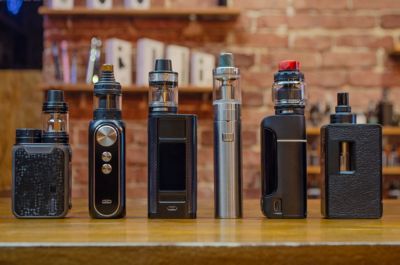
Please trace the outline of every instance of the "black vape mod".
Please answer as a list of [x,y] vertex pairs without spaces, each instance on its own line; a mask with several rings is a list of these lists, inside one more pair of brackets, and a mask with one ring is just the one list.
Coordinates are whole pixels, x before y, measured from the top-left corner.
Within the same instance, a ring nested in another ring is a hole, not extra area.
[[18,218],[64,218],[71,207],[71,157],[72,153],[69,145],[68,128],[68,106],[64,99],[63,91],[57,90],[49,90],[47,93],[47,99],[44,103],[42,109],[43,131],[39,129],[16,129],[16,143],[13,148],[13,153],[12,157],[13,167],[12,173],[13,177],[12,190],[12,210],[14,215]]
[[374,124],[356,124],[356,115],[352,113],[349,104],[349,98],[347,93],[338,93],[338,104],[336,108],[336,113],[331,115],[331,123],[321,128],[321,171],[324,177],[323,180],[321,199],[321,210],[324,217],[329,218],[381,218],[382,212],[382,130],[380,125]]
[[125,126],[121,116],[121,85],[115,80],[112,65],[102,65],[100,80],[94,86],[94,97],[95,104],[94,117],[89,126],[89,211],[92,218],[120,218],[124,217],[126,212],[125,202]]
[[197,117],[194,115],[189,115],[177,114],[178,100],[178,73],[172,71],[172,65],[170,60],[158,59],[155,63],[155,70],[149,73],[149,83],[150,87],[149,98],[148,141],[148,214],[149,218],[196,218],[197,198]]
[[299,62],[295,61],[284,61],[279,64],[279,70],[274,76],[274,81],[272,94],[275,107],[275,115],[264,118],[261,124],[261,160],[262,190],[261,207],[265,216],[269,218],[305,218],[307,210],[306,193],[307,176],[306,167],[306,139],[304,110],[305,104],[305,89],[304,76],[299,70]]

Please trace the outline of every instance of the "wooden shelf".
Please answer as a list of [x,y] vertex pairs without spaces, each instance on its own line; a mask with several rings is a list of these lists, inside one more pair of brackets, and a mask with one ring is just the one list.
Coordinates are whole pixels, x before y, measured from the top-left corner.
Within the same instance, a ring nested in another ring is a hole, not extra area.
[[[382,132],[384,136],[400,136],[400,127],[392,127],[384,126]],[[310,127],[311,128],[307,128],[307,135],[310,136],[319,136],[320,134],[320,128]]]
[[[400,175],[400,167],[384,167],[383,170],[383,175]],[[307,173],[310,174],[320,174],[320,167],[318,166],[308,166],[307,169]]]
[[[40,90],[58,89],[63,90],[66,92],[93,92],[93,85],[91,84],[80,83],[76,84],[65,84],[55,83],[53,84],[44,84],[40,86]],[[179,87],[178,89],[179,93],[190,94],[212,94],[212,87],[201,87],[187,86],[185,87]],[[148,87],[140,87],[133,85],[127,86],[122,86],[122,91],[125,93],[144,94],[148,93],[149,89]]]
[[100,16],[123,16],[135,18],[182,18],[189,19],[194,16],[197,18],[209,20],[235,20],[240,14],[240,9],[236,8],[219,7],[197,8],[169,8],[155,7],[148,9],[141,10],[139,9],[131,9],[120,7],[116,7],[107,10],[97,9],[91,9],[84,7],[75,7],[72,9],[53,9],[43,6],[39,8],[39,14],[43,15],[52,16],[89,16],[93,17]]

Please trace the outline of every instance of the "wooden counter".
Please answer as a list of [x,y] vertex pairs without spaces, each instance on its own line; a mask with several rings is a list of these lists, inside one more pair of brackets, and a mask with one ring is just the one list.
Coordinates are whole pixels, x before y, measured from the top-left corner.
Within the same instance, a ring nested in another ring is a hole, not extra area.
[[128,201],[128,211],[127,218],[118,220],[93,220],[88,217],[86,200],[73,201],[74,207],[67,219],[53,220],[17,220],[10,214],[10,200],[0,199],[0,264],[93,264],[97,265],[108,264],[236,264],[249,264],[260,261],[266,264],[332,264],[343,261],[347,264],[367,264],[371,263],[398,264],[400,260],[400,201],[386,201],[384,205],[384,217],[380,220],[326,220],[320,218],[318,200],[309,201],[309,218],[304,220],[269,220],[264,218],[260,212],[258,200],[245,201],[245,217],[240,220],[218,220],[213,218],[213,201],[199,201],[198,220],[150,220],[146,218],[146,201]]

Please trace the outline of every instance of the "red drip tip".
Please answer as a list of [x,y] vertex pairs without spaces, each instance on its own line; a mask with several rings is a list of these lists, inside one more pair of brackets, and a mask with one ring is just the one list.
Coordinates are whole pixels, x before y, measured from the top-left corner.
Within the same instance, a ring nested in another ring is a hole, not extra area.
[[295,60],[284,60],[286,61],[281,61],[279,64],[279,71],[299,71],[300,69],[300,62]]

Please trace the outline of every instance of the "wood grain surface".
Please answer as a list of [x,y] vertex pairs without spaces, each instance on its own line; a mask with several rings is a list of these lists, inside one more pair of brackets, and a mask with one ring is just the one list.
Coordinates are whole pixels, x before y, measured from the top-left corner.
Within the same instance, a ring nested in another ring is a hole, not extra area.
[[26,128],[41,128],[41,106],[43,97],[43,93],[37,89],[42,81],[42,72],[39,70],[0,70],[0,146],[0,194],[5,190],[10,190],[11,182],[11,151],[15,141],[15,129],[23,127]]
[[243,219],[222,220],[214,219],[212,201],[199,201],[198,219],[192,220],[150,220],[146,218],[146,204],[145,200],[133,201],[129,200],[127,218],[116,220],[94,220],[89,218],[87,210],[87,202],[83,200],[76,200],[68,218],[57,220],[17,220],[11,215],[9,199],[0,199],[0,264],[54,264],[54,260],[59,264],[196,264],[245,264],[262,261],[269,264],[334,264],[345,261],[349,264],[397,264],[400,257],[400,201],[385,201],[384,216],[381,220],[326,220],[321,218],[319,212],[319,201],[315,200],[309,201],[309,218],[302,220],[269,220],[263,217],[260,211],[258,199],[245,201],[245,214]]

